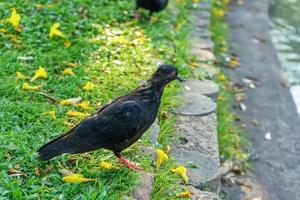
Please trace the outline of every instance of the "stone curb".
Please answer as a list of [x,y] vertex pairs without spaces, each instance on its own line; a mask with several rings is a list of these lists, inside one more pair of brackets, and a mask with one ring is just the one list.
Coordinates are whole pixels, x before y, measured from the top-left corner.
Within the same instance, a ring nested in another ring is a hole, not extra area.
[[[194,26],[194,28],[190,36],[191,38],[190,53],[194,56],[199,67],[192,72],[195,79],[190,79],[185,82],[183,86],[185,88],[181,96],[184,101],[182,105],[175,109],[179,119],[176,127],[179,133],[179,139],[170,153],[179,163],[187,167],[187,174],[189,178],[189,187],[186,188],[193,193],[192,199],[203,200],[219,200],[220,182],[220,167],[218,143],[217,130],[216,103],[215,102],[219,88],[213,81],[207,80],[212,78],[216,75],[217,71],[214,67],[207,63],[213,63],[215,58],[213,52],[214,44],[210,38],[211,36],[209,31],[210,21],[210,15],[211,1],[205,1],[198,4],[196,9],[193,10],[191,20]],[[202,77],[209,78],[204,80],[197,80]]]

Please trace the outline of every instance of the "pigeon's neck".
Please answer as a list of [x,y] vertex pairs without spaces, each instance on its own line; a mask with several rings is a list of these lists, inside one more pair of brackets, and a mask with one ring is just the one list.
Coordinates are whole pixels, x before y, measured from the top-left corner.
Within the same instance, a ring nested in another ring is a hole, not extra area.
[[135,93],[134,96],[136,96],[140,98],[140,99],[151,100],[156,100],[160,101],[161,96],[163,92],[165,85],[165,84],[155,81],[149,80],[144,84],[142,85],[133,93]]

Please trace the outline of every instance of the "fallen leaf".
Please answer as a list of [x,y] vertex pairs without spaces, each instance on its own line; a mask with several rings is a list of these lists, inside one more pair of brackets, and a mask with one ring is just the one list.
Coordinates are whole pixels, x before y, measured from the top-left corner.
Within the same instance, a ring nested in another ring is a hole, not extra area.
[[84,90],[89,91],[91,90],[96,86],[91,82],[90,81],[86,83],[83,87]]
[[47,72],[44,67],[39,66],[39,68],[35,73],[35,74],[30,81],[32,82],[36,80],[37,79],[41,78],[42,79],[46,79],[48,76]]
[[17,44],[20,44],[21,42],[22,41],[18,39],[15,35],[11,34],[6,34],[5,36],[7,37],[13,42]]
[[71,46],[72,45],[71,42],[67,41],[65,41],[64,44],[64,46],[68,47],[67,48]]
[[163,150],[167,155],[171,149],[172,148],[168,145],[166,145]]
[[185,183],[188,183],[188,179],[187,174],[186,175],[187,169],[183,166],[181,165],[176,168],[171,169],[170,171],[174,173],[176,173],[182,177]]
[[26,81],[25,83],[23,83],[22,89],[25,90],[33,90],[37,91],[40,90],[41,86],[40,85],[36,86],[29,85]]
[[27,177],[29,176],[24,173],[16,169],[12,168],[11,167],[8,171],[9,176],[13,177],[22,176]]
[[156,168],[159,169],[162,162],[166,161],[168,160],[168,156],[163,150],[159,149],[156,150],[157,155],[156,164]]
[[252,122],[252,123],[254,126],[258,126],[258,124],[257,120],[253,119]]
[[185,198],[191,198],[192,197],[192,193],[189,191],[183,191],[185,192],[178,193],[177,192],[176,197]]
[[244,129],[246,128],[246,124],[240,124],[240,126],[243,130]]
[[74,76],[75,74],[72,69],[68,68],[66,68],[65,70],[64,68],[63,74],[68,75]]
[[36,167],[35,170],[35,174],[38,178],[42,173],[42,169],[41,169],[38,167]]
[[56,36],[59,37],[65,38],[66,36],[59,30],[60,24],[61,23],[55,23],[51,26],[50,30],[49,37],[52,38]]
[[58,170],[59,172],[60,173],[64,176],[69,176],[73,174],[74,174],[74,173],[65,169],[60,169]]
[[230,58],[229,65],[230,68],[235,68],[239,66],[240,65],[238,57],[234,54],[232,54]]
[[93,181],[96,179],[91,179],[83,177],[84,176],[80,174],[76,174],[74,173],[67,176],[65,176],[61,179],[65,182],[70,183],[79,183],[84,182]]
[[239,93],[235,94],[235,99],[237,102],[241,102],[246,100],[246,94],[244,93]]

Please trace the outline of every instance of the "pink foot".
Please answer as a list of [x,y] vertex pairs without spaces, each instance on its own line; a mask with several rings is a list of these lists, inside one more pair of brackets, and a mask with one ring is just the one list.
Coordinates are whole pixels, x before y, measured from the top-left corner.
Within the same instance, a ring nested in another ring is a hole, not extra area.
[[125,158],[121,156],[119,157],[117,157],[119,161],[120,162],[124,165],[131,169],[135,171],[144,171],[143,168],[140,167],[133,163],[129,161]]

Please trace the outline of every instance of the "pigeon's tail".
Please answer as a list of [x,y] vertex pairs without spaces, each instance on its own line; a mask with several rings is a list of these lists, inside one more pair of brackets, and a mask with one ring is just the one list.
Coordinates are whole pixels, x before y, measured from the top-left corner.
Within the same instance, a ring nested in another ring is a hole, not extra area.
[[77,134],[76,135],[75,128],[73,128],[66,133],[60,136],[39,148],[37,151],[39,155],[40,159],[46,161],[57,156],[65,153],[69,153],[74,154],[87,152],[96,150],[103,147],[104,146],[92,137],[82,137]]
[[64,139],[65,135],[63,135],[59,137],[42,146],[42,147],[37,150],[40,159],[46,161],[51,159],[55,157],[64,153],[66,153],[65,151],[66,147],[64,144]]

